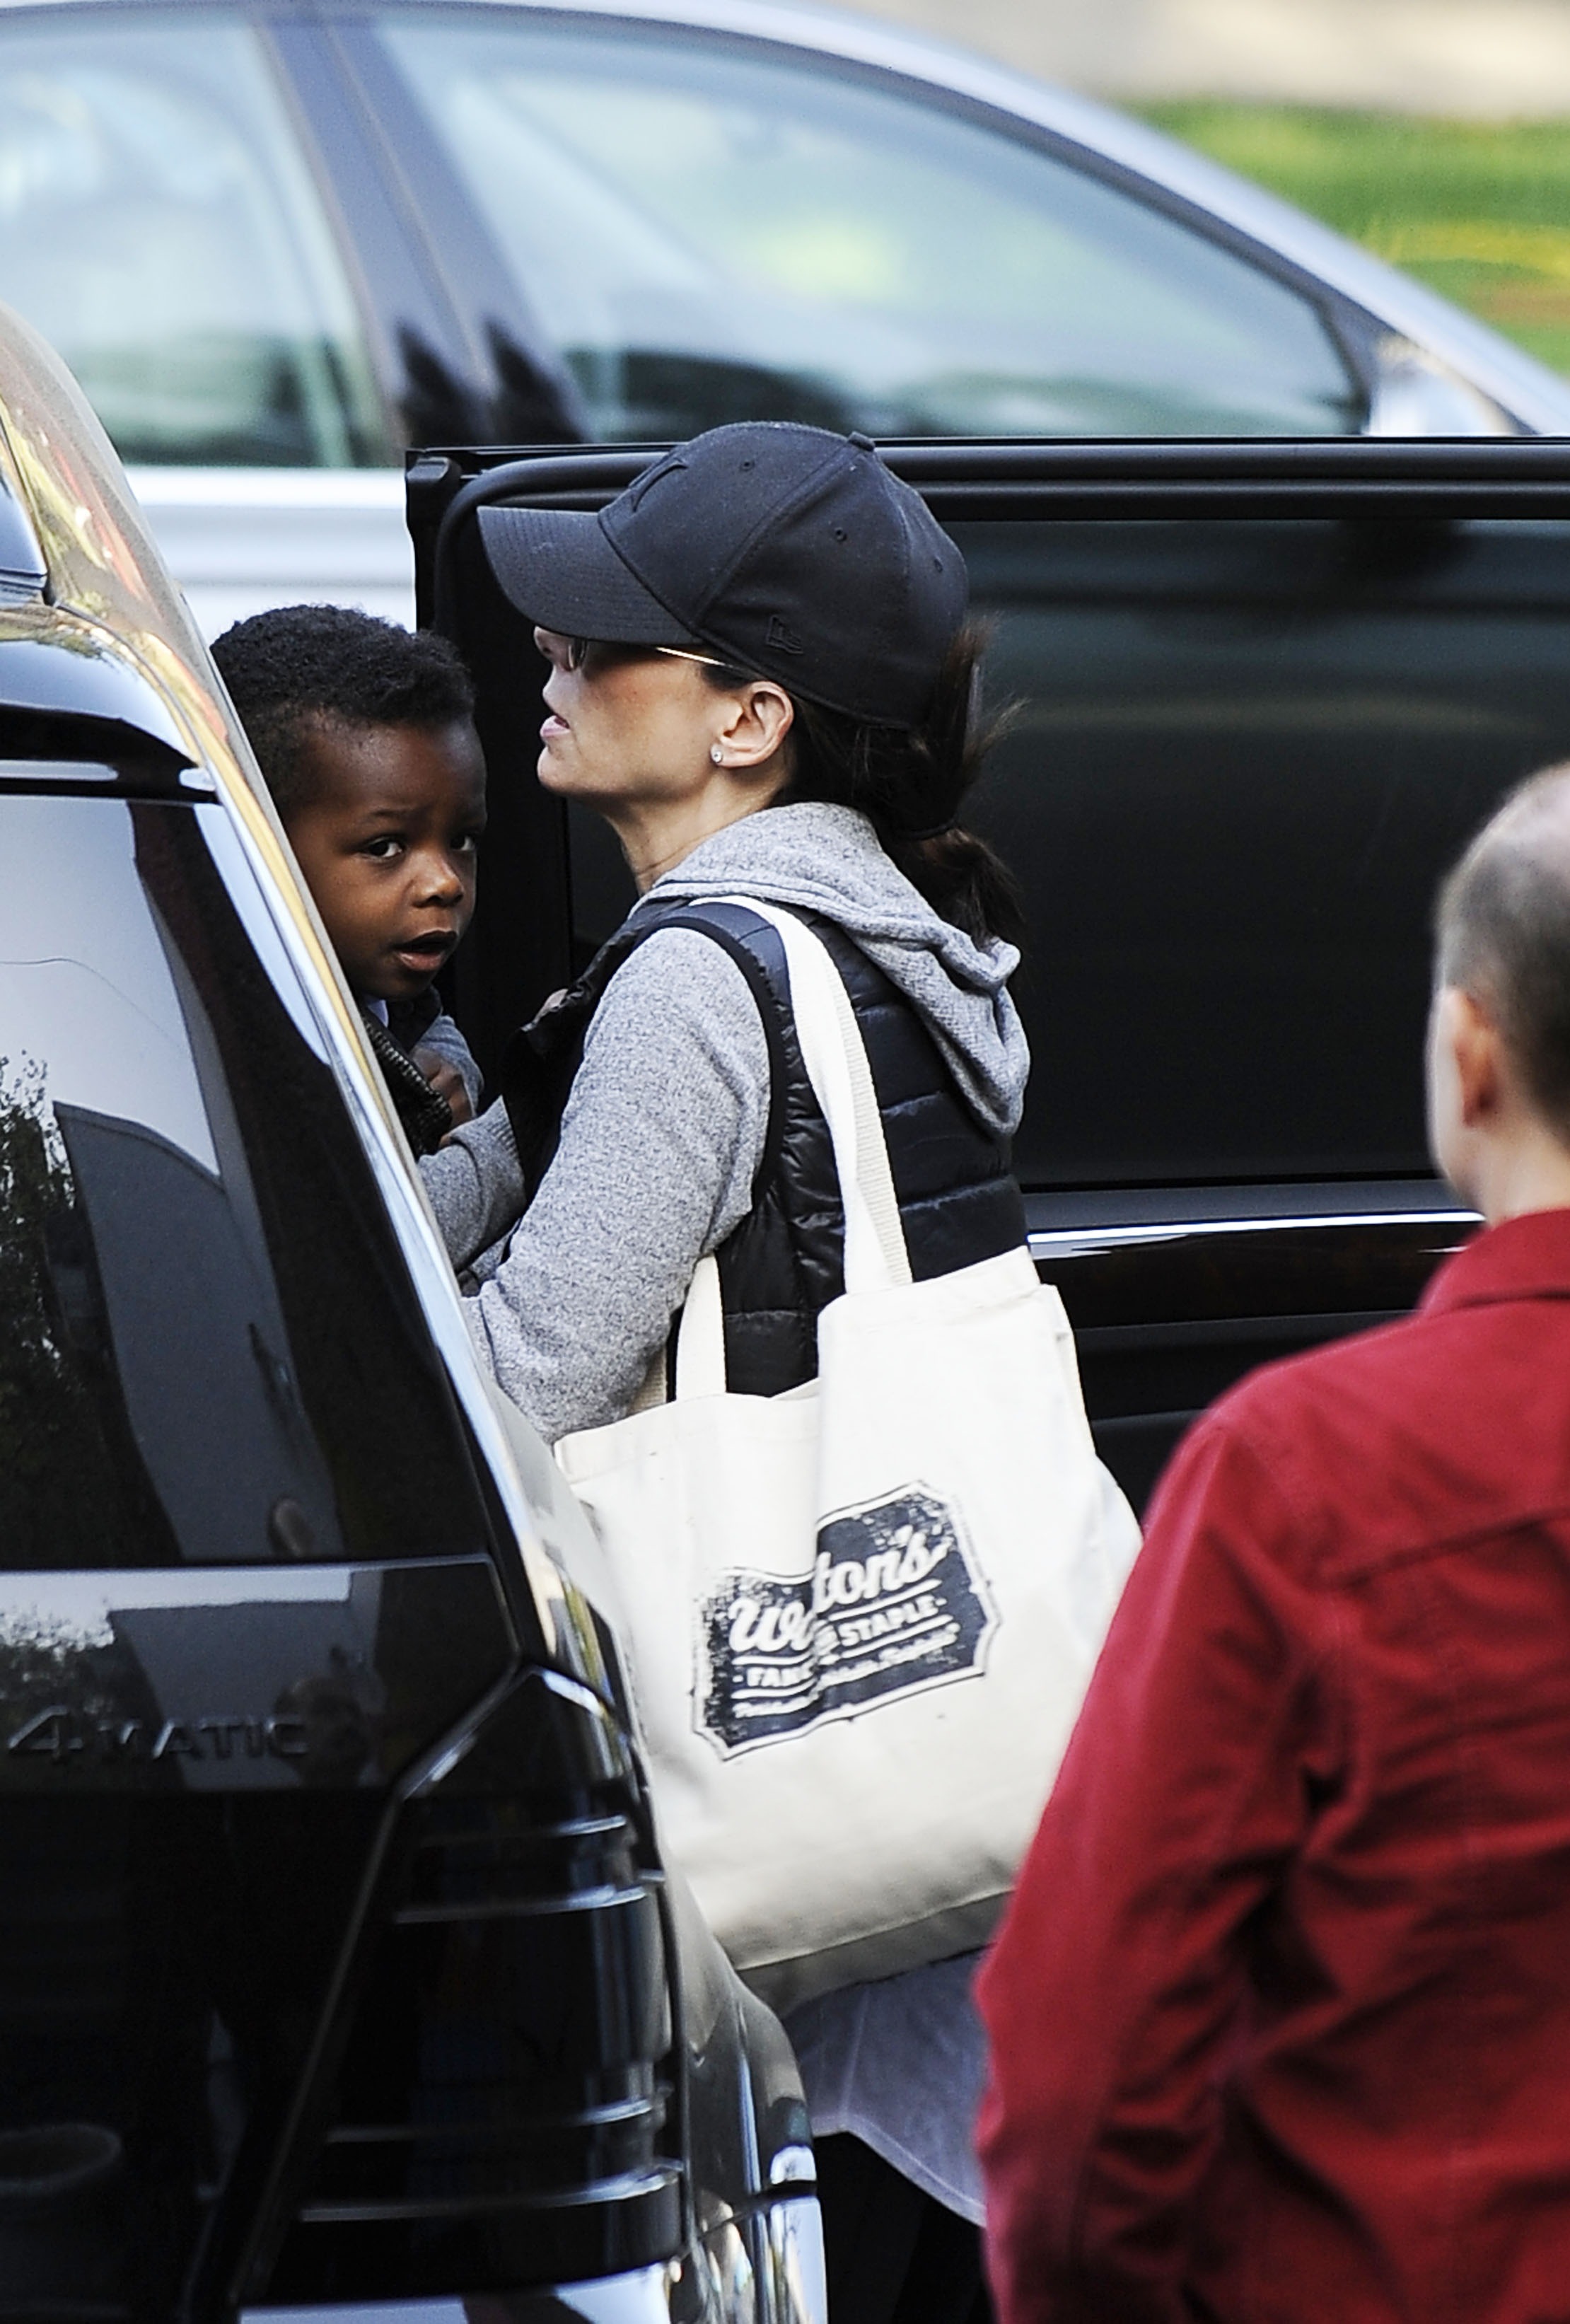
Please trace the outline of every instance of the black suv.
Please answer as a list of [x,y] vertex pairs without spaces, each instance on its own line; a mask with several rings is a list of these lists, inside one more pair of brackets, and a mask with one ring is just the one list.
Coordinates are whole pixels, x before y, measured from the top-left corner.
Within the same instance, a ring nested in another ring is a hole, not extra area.
[[[1194,1413],[1252,1365],[1399,1314],[1472,1224],[1427,1162],[1420,1097],[1430,902],[1438,876],[1510,781],[1570,752],[1570,447],[1551,442],[947,442],[883,447],[965,548],[977,607],[993,621],[992,695],[1019,706],[973,816],[1020,875],[1032,927],[1018,989],[1035,1056],[1030,1102],[1016,1151],[1038,1263],[1064,1290],[1100,1447],[1138,1504]],[[482,902],[454,995],[483,1057],[612,930],[631,899],[616,848],[593,816],[547,797],[532,780],[543,666],[489,576],[473,515],[485,501],[596,507],[636,474],[652,450],[431,451],[411,458],[407,484],[423,618],[456,638],[477,673],[494,799]]]
[[821,2245],[800,2081],[779,2024],[740,1987],[660,1852],[610,1637],[568,1578],[585,1522],[538,1441],[494,1401],[473,1358],[453,1284],[348,1002],[184,607],[169,587],[96,421],[43,346],[0,309],[0,2317],[8,2324],[217,2324],[240,2310],[416,2301],[508,2324],[582,2316],[600,2324],[822,2324]]

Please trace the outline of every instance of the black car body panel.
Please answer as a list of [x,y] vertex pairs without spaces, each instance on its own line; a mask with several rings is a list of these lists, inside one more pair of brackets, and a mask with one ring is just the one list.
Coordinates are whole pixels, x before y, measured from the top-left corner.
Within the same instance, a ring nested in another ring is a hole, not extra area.
[[[926,442],[882,447],[965,549],[975,609],[991,625],[990,696],[1015,706],[969,816],[1020,878],[1030,929],[1016,990],[1033,1046],[1033,1084],[1016,1152],[1038,1266],[1061,1286],[1076,1333],[1089,1408],[1105,1458],[1141,1503],[1183,1426],[1246,1370],[1401,1314],[1475,1223],[1430,1172],[1420,1097],[1432,897],[1442,872],[1511,781],[1570,752],[1570,448],[1547,442]],[[454,994],[483,1049],[574,973],[624,912],[632,891],[604,828],[531,783],[541,666],[479,555],[473,510],[490,497],[593,509],[631,478],[657,448],[540,448],[432,449],[411,458],[408,492],[423,617],[458,640],[477,670],[487,751],[506,808],[482,905]]]
[[150,547],[103,436],[47,349],[0,315],[0,848],[12,875],[0,991],[0,2310],[67,2324],[204,2324],[280,2306],[492,2301],[516,2315],[569,2312],[576,2285],[599,2314],[719,2324],[820,2324],[820,2246],[801,2087],[781,2029],[744,1993],[662,1861],[612,1635],[570,1575],[593,1542],[549,1454],[479,1374],[448,1268],[355,1014],[201,645]]

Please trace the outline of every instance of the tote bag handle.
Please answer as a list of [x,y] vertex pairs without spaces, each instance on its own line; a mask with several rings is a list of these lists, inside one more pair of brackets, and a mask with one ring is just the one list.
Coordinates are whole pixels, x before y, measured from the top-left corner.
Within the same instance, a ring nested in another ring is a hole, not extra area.
[[[808,1076],[830,1132],[845,1222],[844,1275],[846,1293],[866,1293],[910,1285],[912,1277],[873,1075],[853,1004],[831,956],[818,937],[791,913],[752,898],[737,897],[718,899],[744,908],[773,926],[784,948],[796,1031]],[[677,1400],[726,1393],[723,1314],[717,1263],[711,1254],[698,1263],[677,1333],[675,1393]]]
[[845,1218],[845,1278],[846,1292],[862,1293],[910,1285],[912,1277],[873,1080],[861,1030],[843,981],[822,941],[795,916],[772,905],[753,901],[748,908],[776,928],[785,953],[798,1040],[811,1086],[830,1130]]

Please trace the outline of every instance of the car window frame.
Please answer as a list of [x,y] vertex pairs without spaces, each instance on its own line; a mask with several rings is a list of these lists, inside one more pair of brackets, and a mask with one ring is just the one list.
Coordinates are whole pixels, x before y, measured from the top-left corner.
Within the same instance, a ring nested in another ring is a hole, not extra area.
[[434,264],[430,244],[357,78],[348,70],[328,27],[312,9],[287,1],[246,11],[277,80],[359,312],[374,372],[388,410],[393,454],[435,425],[490,423],[492,404],[485,368],[453,296],[447,272]]
[[[543,394],[560,400],[563,442],[585,441],[579,392],[506,263],[485,219],[390,57],[380,46],[373,16],[328,12],[314,29],[341,85],[357,106],[366,146],[374,147],[377,179],[402,213],[405,241],[418,245],[420,270],[439,289],[456,344],[463,347],[473,392],[484,401],[492,432],[499,440],[520,433],[510,422],[508,380],[495,334],[503,333],[516,356],[538,376]],[[345,182],[345,199],[357,203],[364,196],[352,181]],[[331,144],[323,152],[324,166],[331,166],[337,155]],[[537,427],[528,440],[557,440]],[[566,432],[575,418],[578,432]]]

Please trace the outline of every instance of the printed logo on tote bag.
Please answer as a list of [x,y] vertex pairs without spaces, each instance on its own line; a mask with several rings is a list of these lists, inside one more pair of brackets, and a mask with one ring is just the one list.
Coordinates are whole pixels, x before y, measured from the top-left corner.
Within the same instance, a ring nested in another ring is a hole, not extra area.
[[985,1584],[949,1507],[919,1485],[828,1518],[818,1530],[814,1571],[809,1578],[784,1578],[740,1568],[722,1577],[699,1610],[702,1653],[694,1724],[726,1757],[941,1684],[980,1674],[994,1617]]

